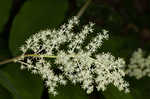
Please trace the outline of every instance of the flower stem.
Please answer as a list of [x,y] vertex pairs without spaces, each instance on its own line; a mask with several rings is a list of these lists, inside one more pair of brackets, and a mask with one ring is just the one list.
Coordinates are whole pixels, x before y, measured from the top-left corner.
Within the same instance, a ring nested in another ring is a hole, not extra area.
[[35,54],[27,54],[23,56],[25,57],[29,57],[30,56],[34,57],[38,57],[51,58],[56,58],[58,56],[52,56],[44,54],[39,54],[41,55]]
[[1,65],[13,62],[21,58],[22,57],[31,57],[29,56],[34,57],[38,57],[51,58],[56,58],[58,56],[51,56],[43,54],[44,55],[32,54],[26,54],[24,55],[19,56],[9,59],[5,60],[0,62],[0,66]]
[[87,0],[87,1],[80,10],[77,14],[78,15],[75,15],[79,17],[82,16],[83,12],[84,13],[88,6],[91,2],[93,0]]
[[18,56],[16,57],[2,61],[1,60],[0,65],[6,64],[14,61],[20,58],[22,56]]

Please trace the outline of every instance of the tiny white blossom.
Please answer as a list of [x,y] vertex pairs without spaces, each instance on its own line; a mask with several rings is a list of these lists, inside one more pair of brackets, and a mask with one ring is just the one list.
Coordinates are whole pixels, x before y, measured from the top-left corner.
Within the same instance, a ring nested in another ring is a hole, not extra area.
[[128,69],[126,71],[127,74],[132,77],[136,77],[136,79],[139,79],[145,76],[146,76],[150,77],[150,55],[145,58],[144,55],[143,51],[141,50],[143,49],[138,49],[137,51],[133,53],[132,57],[130,59],[130,64],[128,65]]
[[[96,51],[96,49],[102,45],[104,39],[108,39],[108,35],[106,30],[104,30],[100,33],[87,44],[84,49],[82,45],[88,34],[95,32],[93,28],[94,24],[93,23],[89,23],[88,25],[83,26],[83,29],[78,33],[74,33],[73,29],[76,24],[77,26],[79,22],[78,17],[73,17],[68,23],[61,26],[60,29],[56,30],[52,30],[48,29],[37,33],[30,37],[20,49],[23,53],[22,58],[18,59],[18,62],[22,63],[21,68],[23,69],[25,68],[29,70],[33,73],[36,74],[40,74],[45,83],[48,88],[49,93],[54,94],[52,95],[57,95],[57,93],[56,88],[60,85],[65,85],[67,84],[67,80],[70,80],[73,84],[80,83],[82,88],[89,94],[93,92],[94,88],[94,86],[99,90],[100,90],[104,91],[110,83],[114,84],[118,89],[122,91],[123,90],[128,91],[128,83],[122,78],[126,75],[125,74],[121,69],[125,64],[124,60],[120,58],[117,59],[109,53],[104,53],[98,54],[94,56],[90,56]],[[51,60],[47,59],[48,58],[53,58],[51,57],[55,58],[54,61],[55,66],[52,65]],[[66,45],[62,45],[68,50],[61,49],[61,45],[65,43],[67,43]],[[32,54],[27,54],[29,50]]]

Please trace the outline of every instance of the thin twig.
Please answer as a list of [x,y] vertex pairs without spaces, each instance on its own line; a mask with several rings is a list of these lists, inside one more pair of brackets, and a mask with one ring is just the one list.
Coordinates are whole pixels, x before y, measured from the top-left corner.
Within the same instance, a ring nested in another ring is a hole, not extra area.
[[83,12],[84,13],[88,6],[91,2],[93,0],[87,0],[87,1],[80,10],[77,14],[78,15],[75,15],[79,17],[82,16]]
[[8,59],[0,62],[0,66],[1,65],[9,63],[14,62],[22,57],[31,57],[29,56],[34,57],[38,57],[51,58],[56,58],[58,56],[53,56],[42,54],[44,55],[32,54],[26,54],[24,55],[18,56],[11,59]]
[[16,57],[2,61],[0,62],[0,66],[1,65],[13,62],[14,61],[21,57],[22,56],[18,56]]

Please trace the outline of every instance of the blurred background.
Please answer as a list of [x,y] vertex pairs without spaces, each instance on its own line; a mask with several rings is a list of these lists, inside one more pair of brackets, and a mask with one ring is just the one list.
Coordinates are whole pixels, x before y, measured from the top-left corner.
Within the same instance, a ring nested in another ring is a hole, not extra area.
[[[82,24],[88,24],[89,21],[93,22],[97,25],[95,27],[97,31],[104,29],[108,30],[110,35],[110,39],[104,42],[103,47],[99,48],[99,52],[111,52],[114,56],[124,58],[128,64],[128,62],[133,52],[137,50],[137,48],[141,48],[145,50],[147,56],[150,52],[150,0],[92,0],[92,1],[80,19]],[[0,61],[10,58],[14,57],[20,54],[18,50],[19,48],[24,42],[28,37],[37,32],[49,28],[57,28],[71,17],[76,15],[87,0],[0,0]],[[48,94],[47,89],[44,85],[43,81],[40,79],[39,75],[33,75],[27,71],[21,71],[19,65],[20,64],[11,63],[2,65],[0,67],[0,99],[150,99],[150,78],[146,77],[139,80],[129,77],[124,77],[130,84],[130,88],[131,92],[128,94],[118,91],[118,89],[111,85],[109,85],[107,90],[103,92],[97,92],[96,90],[91,94],[89,95],[77,85],[75,86],[70,84],[64,87],[60,86],[58,89],[59,94],[55,97]]]

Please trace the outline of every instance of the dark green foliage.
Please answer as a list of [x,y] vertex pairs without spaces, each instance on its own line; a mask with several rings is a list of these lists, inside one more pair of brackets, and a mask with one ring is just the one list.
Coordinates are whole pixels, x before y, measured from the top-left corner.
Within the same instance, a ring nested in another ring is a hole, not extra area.
[[0,98],[3,99],[12,99],[12,94],[6,89],[2,86],[0,84]]
[[77,85],[69,84],[66,86],[60,86],[58,89],[58,94],[59,95],[55,96],[50,95],[50,99],[88,99],[88,97],[84,90],[79,87],[81,86]]
[[120,92],[116,87],[110,85],[109,87],[108,85],[108,89],[105,91],[103,93],[106,99],[134,99],[134,98],[131,93],[127,93],[125,94],[124,92]]
[[11,9],[9,8],[11,8],[12,0],[0,0],[0,36],[2,31],[4,27],[4,26],[6,23],[10,14],[9,14]]
[[25,71],[21,71],[19,65],[20,64],[13,64],[15,63],[11,64],[13,63],[6,65],[5,67],[1,69],[3,71],[0,73],[1,79],[2,77],[1,82],[2,80],[1,84],[6,87],[8,91],[10,91],[13,95],[14,99],[34,99],[32,98],[40,99],[41,95],[42,97],[43,84],[38,75],[33,75],[29,72]]

